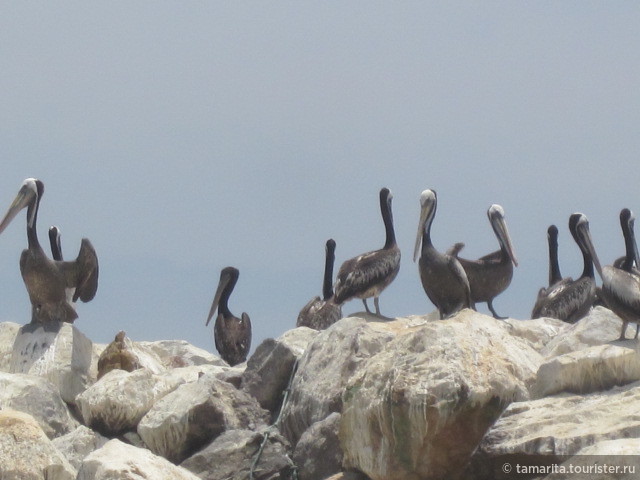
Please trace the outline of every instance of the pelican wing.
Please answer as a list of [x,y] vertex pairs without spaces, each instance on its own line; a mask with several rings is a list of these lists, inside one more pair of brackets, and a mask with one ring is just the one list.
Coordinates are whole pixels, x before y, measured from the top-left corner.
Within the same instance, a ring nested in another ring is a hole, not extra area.
[[608,266],[603,267],[603,279],[602,292],[605,297],[606,304],[617,304],[624,305],[626,309],[637,312],[640,316],[640,278],[636,275],[614,267]]
[[399,269],[400,257],[400,253],[398,249],[387,250],[383,249],[366,253],[346,261],[342,265],[338,273],[336,283],[334,288],[335,292],[336,303],[340,304],[366,291],[380,283],[386,280],[392,281]]

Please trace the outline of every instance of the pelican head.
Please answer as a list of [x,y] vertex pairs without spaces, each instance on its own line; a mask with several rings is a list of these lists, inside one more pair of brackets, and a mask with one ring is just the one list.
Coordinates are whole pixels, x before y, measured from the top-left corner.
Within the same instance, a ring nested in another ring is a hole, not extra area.
[[[23,182],[21,187],[3,219],[0,223],[0,234],[23,208],[38,202],[44,191],[44,186],[42,182],[34,178],[28,178]],[[27,223],[30,228],[34,227],[36,215],[36,209],[32,208],[28,213]]]
[[430,225],[435,215],[437,204],[437,195],[435,191],[428,188],[421,193],[420,200],[421,209],[414,251],[414,263],[418,257],[423,233]]
[[239,270],[233,267],[226,267],[221,271],[219,283],[216,291],[214,297],[207,320],[205,325],[208,326],[209,323],[220,303],[220,300],[223,299],[223,294],[227,293],[224,299],[225,303],[235,284],[239,276]]
[[489,208],[487,212],[488,217],[494,231],[502,248],[506,250],[514,266],[519,266],[514,252],[511,240],[506,224],[504,211],[503,207],[497,204],[493,204]]
[[636,242],[634,230],[635,216],[632,211],[627,208],[623,208],[620,213],[620,222],[623,233],[625,237],[625,241],[631,242],[632,247],[634,256],[632,264],[634,263],[638,267],[640,259]]

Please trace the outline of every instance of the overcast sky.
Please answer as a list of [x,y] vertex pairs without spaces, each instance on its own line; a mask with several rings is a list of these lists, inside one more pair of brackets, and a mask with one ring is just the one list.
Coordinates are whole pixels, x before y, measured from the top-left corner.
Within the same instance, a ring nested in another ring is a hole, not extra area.
[[[93,302],[78,305],[77,327],[96,342],[109,342],[121,328],[134,340],[183,339],[214,352],[213,333],[204,324],[222,267],[239,267],[240,279],[230,300],[231,312],[250,314],[254,331],[253,347],[294,327],[298,311],[310,298],[321,293],[325,240],[336,239],[336,271],[343,260],[384,245],[384,230],[378,206],[378,190],[385,185],[393,192],[393,216],[403,257],[399,276],[380,298],[381,313],[392,316],[428,313],[434,309],[423,291],[412,255],[422,189],[436,189],[439,203],[431,234],[440,251],[459,241],[467,243],[462,256],[476,258],[499,248],[485,212],[492,203],[502,204],[519,262],[510,288],[493,302],[498,313],[527,320],[539,289],[547,280],[546,228],[553,222],[560,228],[560,262],[563,275],[580,276],[582,258],[566,227],[570,213],[581,211],[588,216],[596,248],[604,265],[625,252],[617,215],[623,206],[639,212],[640,108],[640,4],[633,2],[153,2],[3,2],[0,6],[0,161],[0,216],[4,213],[26,177],[39,177],[45,184],[38,225],[43,244],[49,224],[61,227],[65,258],[75,258],[82,236],[91,239],[100,260],[100,286]],[[0,237],[0,320],[28,323],[31,309],[17,263],[26,244],[25,215],[21,213]],[[363,309],[360,300],[344,304],[345,315]]]

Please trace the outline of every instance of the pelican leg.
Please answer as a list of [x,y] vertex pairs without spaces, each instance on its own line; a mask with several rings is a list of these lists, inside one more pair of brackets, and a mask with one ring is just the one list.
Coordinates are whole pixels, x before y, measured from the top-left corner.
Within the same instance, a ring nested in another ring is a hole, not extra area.
[[637,339],[638,337],[638,335],[640,331],[640,322],[636,324],[636,333],[634,339]]
[[376,313],[376,315],[381,316],[380,310],[379,307],[379,297],[375,296],[374,298],[374,302]]
[[619,340],[626,340],[625,334],[628,323],[627,321],[623,321],[623,323],[620,338],[619,336]]
[[494,299],[492,299],[487,302],[488,307],[492,314],[493,314],[494,318],[503,320],[507,318],[509,317],[505,317],[498,315],[494,308],[492,304],[492,300]]
[[371,312],[367,304],[366,299],[367,298],[363,298],[362,300],[365,307],[367,313],[371,313]]

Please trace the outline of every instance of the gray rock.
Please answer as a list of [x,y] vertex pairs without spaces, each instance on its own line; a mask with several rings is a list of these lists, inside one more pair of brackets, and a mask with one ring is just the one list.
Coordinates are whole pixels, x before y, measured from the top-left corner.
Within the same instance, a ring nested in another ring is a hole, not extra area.
[[21,327],[19,324],[11,322],[0,322],[0,371],[3,372],[10,373],[11,361],[15,339]]
[[143,479],[156,480],[199,480],[197,476],[180,467],[173,464],[166,460],[153,454],[148,450],[126,444],[114,438],[97,450],[88,455],[84,460],[78,472],[77,480],[139,480]]
[[334,474],[340,473],[342,469],[343,454],[338,435],[340,427],[341,413],[332,413],[325,419],[314,424],[304,432],[297,444],[292,458],[298,469],[299,480],[322,480]]
[[36,376],[23,374],[13,374],[0,372],[0,407],[14,409],[32,415],[48,437],[52,438],[63,435],[76,428],[78,424],[71,416],[67,406],[60,396],[56,388],[44,378]]
[[509,318],[504,320],[503,324],[509,334],[523,339],[535,350],[540,352],[555,338],[563,331],[571,325],[558,319],[548,318],[541,318],[529,320],[517,320]]
[[318,335],[318,331],[305,327],[300,327],[295,329],[288,331],[276,340],[272,339],[267,339],[262,342],[247,362],[247,367],[242,376],[242,389],[257,399],[261,406],[273,414],[278,414],[283,400],[283,393],[289,383],[294,365],[302,356],[309,343]]
[[[206,447],[183,462],[181,466],[197,475],[203,480],[248,480],[250,471],[256,459],[256,455],[264,439],[264,434],[248,430],[229,430],[221,435]],[[288,442],[276,432],[271,431],[265,444],[259,460],[255,465],[253,475],[256,480],[276,479],[285,480],[293,478],[293,465],[287,454]]]
[[139,423],[137,431],[151,451],[166,458],[175,463],[179,463],[204,446],[224,431],[232,429],[255,429],[265,426],[269,414],[260,407],[256,400],[226,382],[219,380],[213,375],[204,375],[196,382],[182,385],[155,404]]
[[171,369],[174,368],[205,365],[228,366],[220,357],[203,349],[197,347],[183,340],[162,340],[152,342],[146,341],[136,342],[142,347],[156,354],[160,359],[165,368]]
[[92,342],[74,326],[68,323],[56,322],[50,322],[44,325],[38,324],[28,324],[21,327],[15,339],[10,368],[10,373],[21,373],[40,376],[45,378],[55,385],[63,399],[68,403],[75,404],[75,397],[95,381],[95,377],[91,377]]
[[72,480],[76,479],[76,471],[54,446],[40,427],[37,421],[30,415],[25,413],[3,408],[0,412],[0,478],[4,480]]
[[142,368],[144,368],[155,374],[165,371],[165,368],[160,358],[150,349],[142,345],[138,342],[134,342],[126,336],[125,331],[120,331],[116,335],[114,340],[101,352],[97,365],[97,378],[100,379],[107,373],[115,369],[119,369],[129,372]]
[[54,439],[51,443],[60,451],[73,467],[77,470],[86,456],[95,450],[102,447],[108,440],[108,439],[86,427],[81,425],[70,433]]

